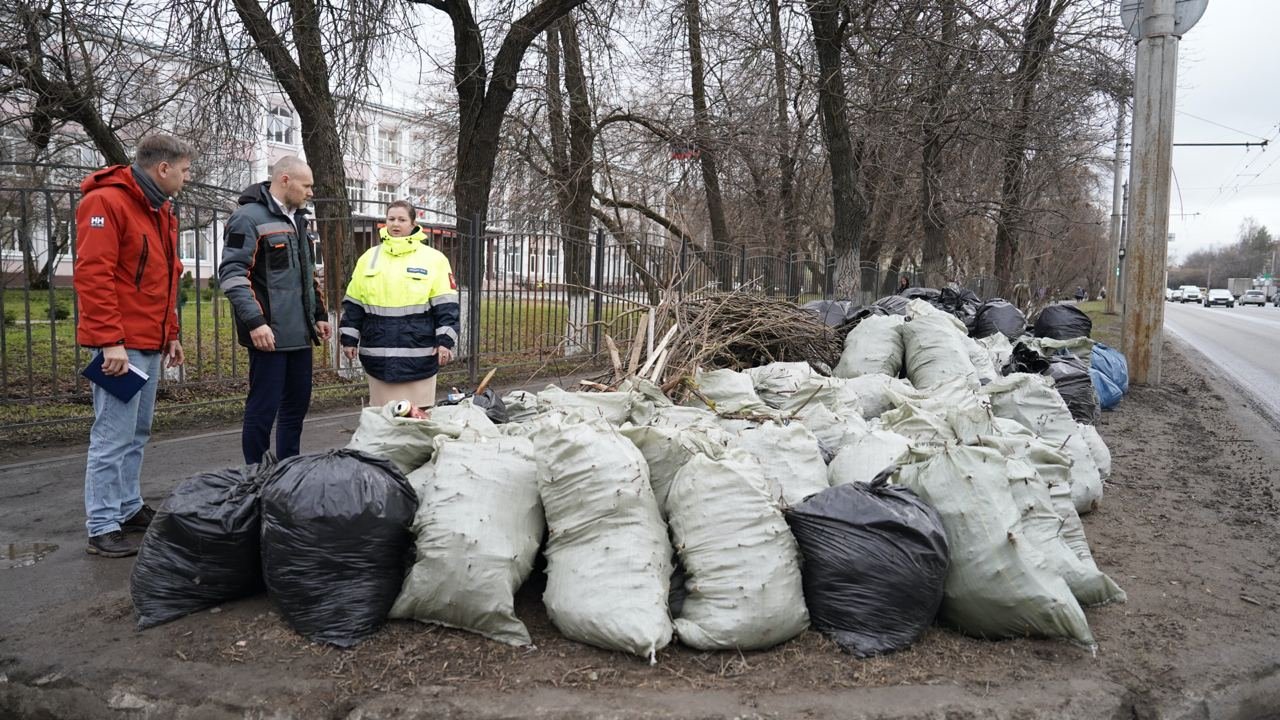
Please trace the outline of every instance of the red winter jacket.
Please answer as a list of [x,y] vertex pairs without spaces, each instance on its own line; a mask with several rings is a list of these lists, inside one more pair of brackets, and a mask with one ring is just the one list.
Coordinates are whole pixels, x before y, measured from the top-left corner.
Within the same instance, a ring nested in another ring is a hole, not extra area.
[[158,211],[151,206],[133,176],[129,165],[117,165],[94,172],[81,183],[83,197],[76,212],[76,257],[73,277],[80,308],[77,343],[89,347],[120,345],[133,349],[152,351],[163,350],[167,342],[178,338],[179,326],[176,304],[183,267],[177,256],[178,224],[168,200]]

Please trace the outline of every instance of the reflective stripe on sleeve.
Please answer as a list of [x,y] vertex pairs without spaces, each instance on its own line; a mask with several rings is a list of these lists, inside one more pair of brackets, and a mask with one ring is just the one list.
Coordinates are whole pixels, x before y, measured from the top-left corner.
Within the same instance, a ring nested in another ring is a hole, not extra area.
[[249,278],[244,276],[236,276],[226,280],[221,283],[221,288],[225,289],[251,285],[251,282]]
[[432,298],[430,301],[430,307],[436,307],[444,304],[451,303],[457,304],[459,301],[459,297],[458,293],[445,293]]
[[436,329],[436,335],[444,335],[450,337],[456,344],[458,341],[458,336],[451,326],[445,326]]
[[358,329],[350,327],[341,327],[340,330],[341,335],[353,338],[358,341],[360,338],[360,332]]

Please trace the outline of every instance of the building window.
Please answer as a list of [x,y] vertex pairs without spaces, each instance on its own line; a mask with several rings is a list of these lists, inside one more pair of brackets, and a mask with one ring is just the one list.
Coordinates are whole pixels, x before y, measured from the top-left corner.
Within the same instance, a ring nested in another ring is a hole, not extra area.
[[294,141],[293,124],[293,114],[289,109],[281,107],[273,107],[268,113],[268,124],[267,141],[275,143],[292,145]]
[[354,213],[362,213],[366,211],[364,205],[366,198],[366,183],[361,180],[352,179],[348,178],[346,186],[348,197],[351,204],[351,211]]
[[0,215],[0,251],[11,252],[16,252],[21,250],[20,227],[19,221],[8,215]]
[[378,134],[378,158],[380,163],[388,165],[400,165],[400,132],[379,127]]
[[385,206],[397,199],[396,196],[398,188],[397,184],[385,183],[379,183],[377,187],[377,201]]
[[349,129],[347,137],[348,155],[358,160],[362,160],[367,157],[368,145],[368,138],[369,126],[366,124],[356,124]]
[[23,160],[22,153],[24,141],[21,131],[12,125],[0,127],[0,174],[11,175],[20,175],[20,168],[14,164]]
[[558,248],[547,248],[546,253],[546,273],[553,276],[558,274]]

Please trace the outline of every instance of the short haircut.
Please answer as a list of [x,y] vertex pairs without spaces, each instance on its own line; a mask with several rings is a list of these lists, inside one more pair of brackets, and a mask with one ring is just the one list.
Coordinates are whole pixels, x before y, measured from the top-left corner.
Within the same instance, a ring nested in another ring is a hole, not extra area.
[[416,222],[416,210],[413,204],[408,200],[395,200],[388,204],[387,209],[387,214],[389,214],[392,208],[401,208],[406,211],[411,222]]
[[153,168],[162,162],[172,164],[183,159],[190,160],[195,157],[195,152],[192,146],[186,142],[174,136],[162,133],[155,133],[142,138],[137,147],[135,162],[143,168]]
[[303,169],[311,170],[309,166],[304,160],[296,156],[291,155],[280,158],[273,166],[270,174],[273,181],[278,180],[285,175],[293,176]]

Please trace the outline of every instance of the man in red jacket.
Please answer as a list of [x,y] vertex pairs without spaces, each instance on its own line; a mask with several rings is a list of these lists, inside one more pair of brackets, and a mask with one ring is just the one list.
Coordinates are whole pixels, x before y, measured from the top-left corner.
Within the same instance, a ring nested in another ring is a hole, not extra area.
[[83,196],[76,213],[76,254],[74,282],[79,304],[77,343],[102,355],[104,374],[122,377],[132,366],[148,376],[144,387],[126,402],[97,385],[92,386],[95,418],[91,431],[85,479],[86,527],[89,535],[87,553],[108,557],[124,557],[138,553],[139,541],[125,536],[128,531],[145,531],[155,513],[141,500],[140,475],[144,447],[150,436],[158,380],[164,366],[173,367],[184,362],[176,306],[182,265],[177,256],[178,224],[170,202],[188,180],[194,151],[187,143],[171,136],[156,133],[140,141],[134,165],[109,166],[90,175],[80,184]]

